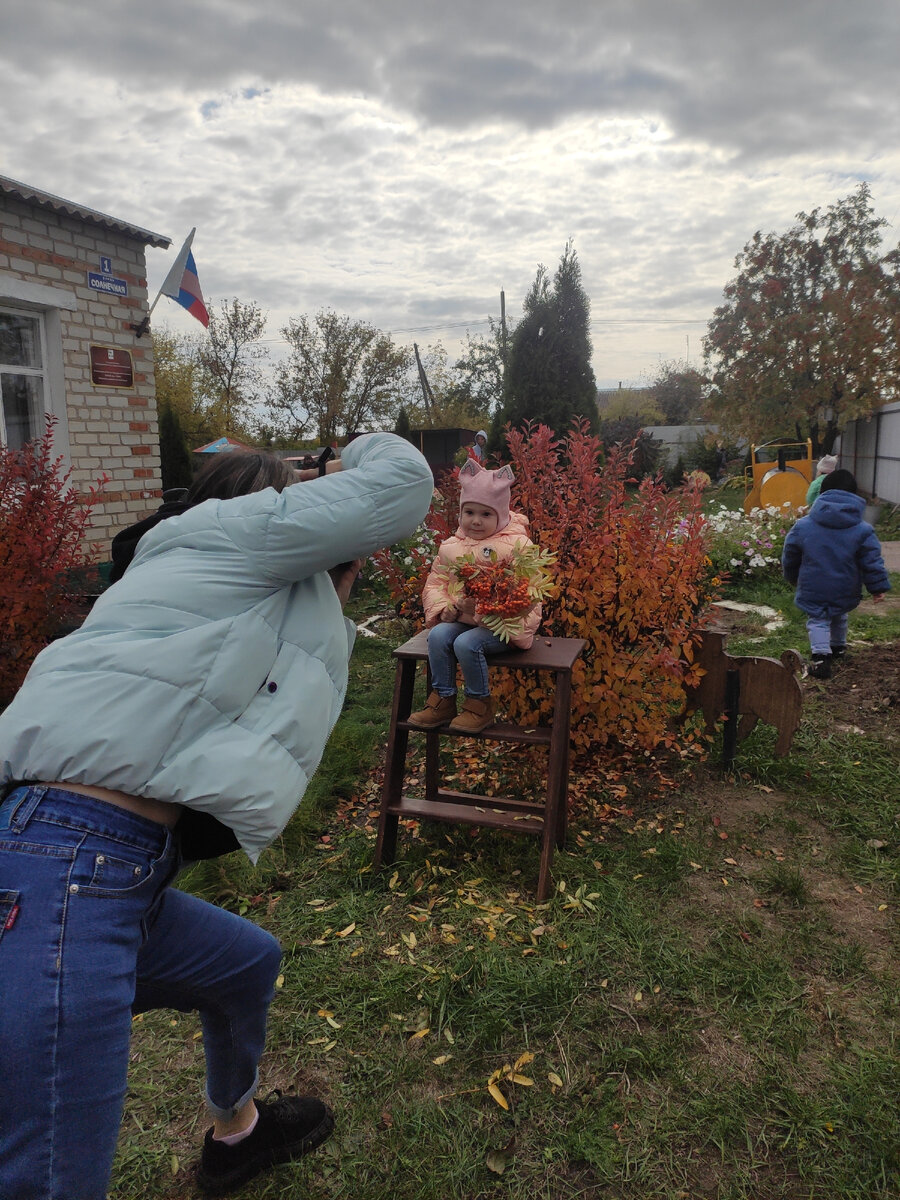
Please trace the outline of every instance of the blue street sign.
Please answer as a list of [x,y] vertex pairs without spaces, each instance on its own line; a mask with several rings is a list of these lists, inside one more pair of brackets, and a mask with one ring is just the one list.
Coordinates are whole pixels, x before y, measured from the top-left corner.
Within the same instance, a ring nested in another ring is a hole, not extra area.
[[93,272],[88,272],[88,286],[93,290],[107,294],[122,297],[127,297],[128,293],[127,281],[105,274],[100,274]]

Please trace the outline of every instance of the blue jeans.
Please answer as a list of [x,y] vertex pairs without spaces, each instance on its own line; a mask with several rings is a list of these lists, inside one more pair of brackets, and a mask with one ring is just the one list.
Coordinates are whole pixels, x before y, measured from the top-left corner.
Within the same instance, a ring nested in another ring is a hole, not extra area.
[[428,655],[433,689],[442,697],[456,696],[457,691],[456,676],[458,663],[462,669],[466,695],[482,698],[490,693],[488,668],[485,656],[498,654],[510,650],[510,644],[500,639],[488,629],[459,622],[440,622],[428,632]]
[[833,617],[816,618],[808,617],[806,624],[812,654],[830,655],[832,651],[832,646],[846,646],[849,613],[843,613]]
[[0,1196],[26,1200],[104,1200],[125,1096],[132,1014],[158,1007],[200,1011],[207,1067],[207,1100],[214,1115],[229,1117],[254,1095],[268,1009],[281,961],[277,940],[244,919],[170,887],[180,862],[175,839],[166,827],[116,806],[57,788],[35,785],[16,788],[0,807]]

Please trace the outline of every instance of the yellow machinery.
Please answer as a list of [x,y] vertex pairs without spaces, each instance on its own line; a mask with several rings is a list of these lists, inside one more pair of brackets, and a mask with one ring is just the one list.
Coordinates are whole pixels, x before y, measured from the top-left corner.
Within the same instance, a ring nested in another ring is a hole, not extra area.
[[813,476],[812,442],[808,438],[805,443],[777,439],[759,446],[751,445],[751,465],[745,469],[745,485],[746,495],[742,506],[747,514],[755,507],[782,506],[789,503],[795,510],[805,505],[806,493]]

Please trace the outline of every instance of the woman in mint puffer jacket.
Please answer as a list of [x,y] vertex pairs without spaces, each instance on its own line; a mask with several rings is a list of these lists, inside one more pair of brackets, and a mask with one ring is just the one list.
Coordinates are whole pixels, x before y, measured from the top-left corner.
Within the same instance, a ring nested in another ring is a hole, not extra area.
[[[319,1099],[287,1096],[270,1103],[254,1100],[267,1014],[280,964],[279,944],[254,924],[169,886],[180,866],[182,834],[202,839],[209,828],[227,832],[253,860],[282,830],[301,799],[343,704],[355,629],[341,612],[361,558],[412,533],[428,509],[434,485],[429,467],[411,444],[390,434],[372,434],[354,440],[324,478],[292,483],[284,465],[266,456],[231,456],[248,493],[195,505],[144,533],[125,576],[100,598],[82,627],[39,654],[16,698],[0,717],[0,759],[4,789],[0,823],[0,1194],[23,1200],[101,1200],[105,1196],[124,1099],[132,1013],[158,1007],[200,1011],[207,1064],[207,1100],[214,1119],[203,1149],[198,1183],[213,1195],[232,1191],[260,1171],[310,1150],[330,1134],[334,1119]],[[244,457],[258,459],[258,470],[247,472]]]

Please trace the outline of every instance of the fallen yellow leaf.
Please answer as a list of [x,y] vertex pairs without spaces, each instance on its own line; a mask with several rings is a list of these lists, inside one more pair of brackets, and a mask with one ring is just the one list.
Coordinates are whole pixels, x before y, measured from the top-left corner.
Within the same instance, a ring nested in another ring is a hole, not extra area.
[[350,934],[354,931],[356,927],[355,921],[340,931],[336,932],[335,936],[340,938],[344,938]]
[[509,1110],[508,1102],[496,1083],[488,1083],[488,1090],[493,1099],[505,1110]]
[[559,1075],[554,1072],[549,1072],[547,1077],[549,1082],[556,1087],[563,1087],[563,1082]]
[[432,1059],[433,1064],[441,1066],[445,1064],[451,1060],[452,1055],[447,1054],[443,1054]]

